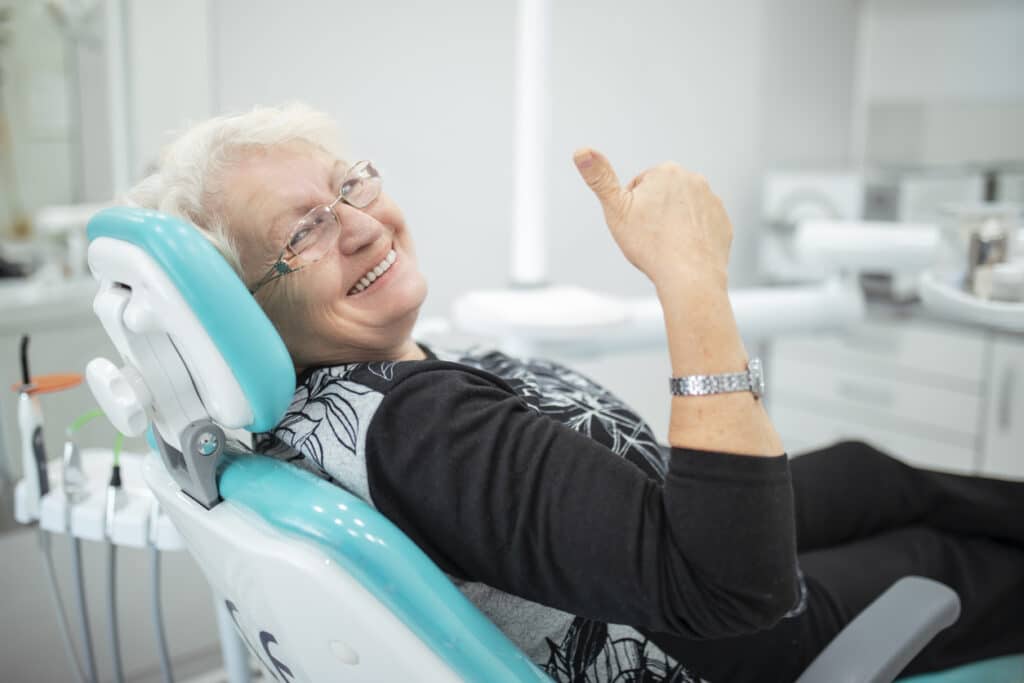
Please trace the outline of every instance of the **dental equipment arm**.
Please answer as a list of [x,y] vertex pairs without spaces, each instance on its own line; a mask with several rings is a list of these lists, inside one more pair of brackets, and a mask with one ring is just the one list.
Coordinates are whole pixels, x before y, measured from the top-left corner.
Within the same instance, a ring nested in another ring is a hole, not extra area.
[[819,265],[836,272],[856,272],[917,273],[929,267],[935,260],[941,250],[941,236],[937,225],[919,223],[853,222],[847,221],[807,220],[797,225],[792,245],[798,263]]
[[[938,226],[927,224],[809,220],[797,225],[792,245],[795,262],[803,264],[825,264],[833,270],[856,272],[864,270],[916,276],[916,289],[925,308],[938,316],[960,322],[1024,334],[1024,302],[986,299],[973,295],[964,284],[964,269],[938,265],[944,251],[956,260],[952,247],[943,246]],[[1010,258],[1019,263],[1024,261],[1024,230],[1019,230],[1010,250]]]
[[[666,340],[661,304],[656,297],[621,297],[570,286],[554,286],[537,289],[511,290],[480,290],[463,295],[454,304],[452,314],[455,327],[467,333],[496,337],[507,351],[524,355],[536,353],[570,353],[586,356],[635,349],[662,348]],[[862,319],[865,307],[863,296],[855,280],[838,277],[820,284],[735,290],[729,294],[737,324],[745,340],[752,342],[781,334],[841,329]]]
[[[823,264],[836,274],[825,282],[807,285],[744,288],[730,291],[730,300],[742,337],[750,344],[778,335],[843,329],[864,319],[865,300],[855,274],[865,270],[918,270],[934,260],[939,251],[939,235],[935,226],[920,225],[901,233],[875,224],[862,233],[863,224],[854,229],[818,221],[798,226],[793,247],[803,260]],[[621,297],[570,286],[552,286],[540,288],[473,291],[456,299],[451,313],[455,327],[465,332],[498,338],[507,351],[524,355],[547,352],[587,355],[664,346],[665,336],[661,305],[656,297]]]

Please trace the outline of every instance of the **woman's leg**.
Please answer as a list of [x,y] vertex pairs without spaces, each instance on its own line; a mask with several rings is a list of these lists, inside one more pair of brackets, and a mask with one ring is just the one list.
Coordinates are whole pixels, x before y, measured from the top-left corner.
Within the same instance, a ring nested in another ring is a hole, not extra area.
[[1024,545],[1024,483],[942,473],[912,467],[862,442],[844,441],[794,458],[791,463],[795,502],[798,546],[800,551],[832,546],[911,524],[921,524],[943,530],[972,535],[981,535]]
[[1024,549],[985,538],[956,535],[916,525],[861,539],[843,545],[800,554],[808,592],[807,607],[802,613],[782,620],[775,627],[755,634],[727,639],[698,641],[652,633],[647,635],[687,668],[714,683],[770,682],[775,681],[791,683],[841,630],[844,626],[899,578],[910,575],[930,577],[952,587],[961,596],[962,612],[958,621],[932,641],[908,667],[906,673],[940,670],[970,661],[1024,651]]

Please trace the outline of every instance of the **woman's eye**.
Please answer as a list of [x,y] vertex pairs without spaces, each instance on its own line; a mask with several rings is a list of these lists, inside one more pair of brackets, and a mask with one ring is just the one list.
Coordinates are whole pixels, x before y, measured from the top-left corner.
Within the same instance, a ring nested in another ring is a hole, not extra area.
[[347,201],[355,194],[356,194],[361,185],[361,179],[357,178],[349,178],[342,183],[339,193],[341,197]]
[[291,238],[289,242],[289,247],[292,251],[297,252],[301,251],[305,244],[309,241],[315,226],[304,226],[296,231]]

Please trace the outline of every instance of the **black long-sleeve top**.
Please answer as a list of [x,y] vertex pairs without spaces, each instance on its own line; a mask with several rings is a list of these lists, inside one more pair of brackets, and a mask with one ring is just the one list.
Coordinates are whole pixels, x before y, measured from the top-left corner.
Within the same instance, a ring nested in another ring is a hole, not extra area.
[[[294,404],[274,434],[302,453],[311,466],[368,500],[405,532],[456,582],[470,582],[575,616],[575,631],[590,623],[621,625],[691,638],[727,637],[769,627],[797,606],[802,591],[796,561],[792,492],[787,457],[753,457],[672,447],[667,459],[645,422],[607,390],[560,365],[535,360],[523,361],[497,353],[467,353],[442,360],[427,349],[430,359],[416,362],[360,363],[308,371],[301,376]],[[500,601],[482,607],[501,627],[502,623]],[[550,634],[549,647],[571,646],[564,637]]]

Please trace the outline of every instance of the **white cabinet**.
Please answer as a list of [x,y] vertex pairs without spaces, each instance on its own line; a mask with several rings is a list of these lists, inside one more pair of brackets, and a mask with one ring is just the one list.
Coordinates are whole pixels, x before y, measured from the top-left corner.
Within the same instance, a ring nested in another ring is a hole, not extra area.
[[870,322],[842,334],[795,336],[774,341],[767,370],[769,384],[768,409],[789,453],[794,454],[841,439],[860,439],[912,464],[953,472],[1024,478],[1024,339],[937,321],[912,318],[891,319],[877,316]]
[[981,462],[981,471],[983,475],[1003,478],[1024,479],[1024,338],[997,337],[992,344],[989,380],[987,389],[983,441],[983,458]]

